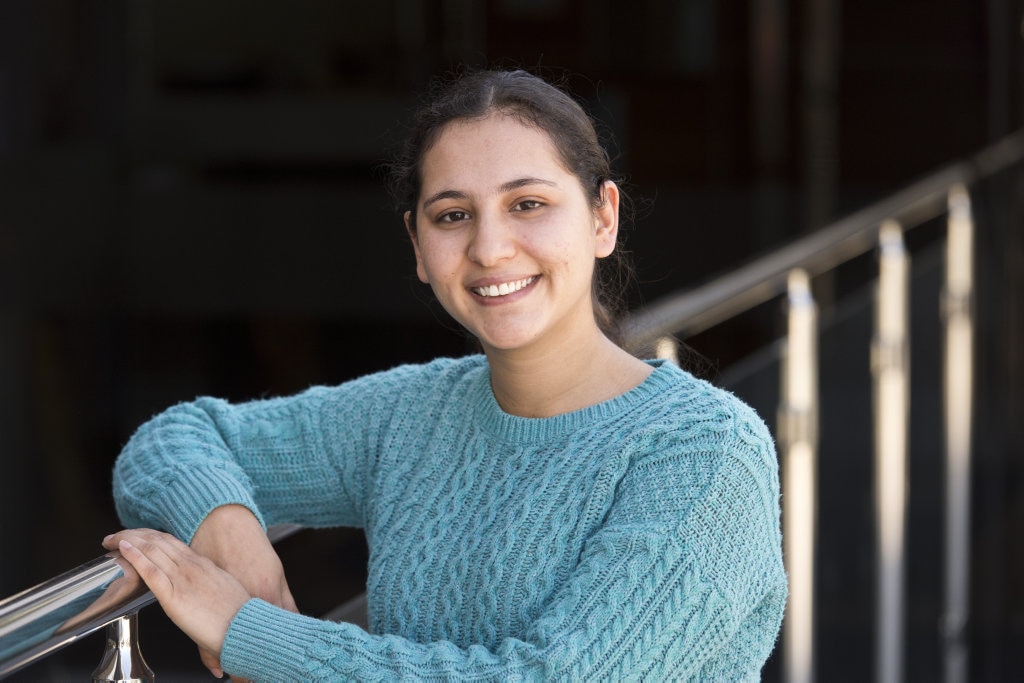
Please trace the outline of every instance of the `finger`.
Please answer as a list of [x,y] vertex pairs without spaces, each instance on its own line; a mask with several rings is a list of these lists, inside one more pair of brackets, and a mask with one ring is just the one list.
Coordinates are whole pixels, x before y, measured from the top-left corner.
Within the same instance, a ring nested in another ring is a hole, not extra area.
[[126,529],[109,535],[104,538],[102,543],[103,547],[112,550],[116,550],[121,540],[127,540],[135,546],[140,548],[147,542],[170,547],[177,543],[181,543],[172,535],[150,529],[142,528],[135,529]]
[[173,592],[173,585],[167,574],[153,559],[126,539],[121,539],[118,548],[122,555],[134,568],[149,588],[161,602]]
[[142,534],[140,541],[135,545],[148,553],[157,553],[159,558],[164,558],[176,567],[182,566],[190,563],[194,563],[197,558],[194,552],[178,539],[168,534],[150,531]]
[[202,558],[197,555],[185,544],[170,534],[147,529],[125,530],[113,536],[119,542],[126,541],[145,555],[155,564],[172,576],[181,569],[204,564]]
[[170,576],[175,572],[182,563],[180,542],[168,535],[147,530],[143,530],[126,532],[122,534],[119,543],[126,542],[139,551]]
[[150,543],[165,548],[178,550],[182,548],[188,548],[188,546],[171,534],[151,529],[141,528],[122,531],[115,535],[115,537],[126,538],[138,547],[141,542]]
[[117,534],[108,534],[103,540],[101,544],[104,549],[111,550],[116,550],[118,546],[118,541]]
[[281,607],[292,612],[298,612],[297,604],[290,590],[290,589],[286,582],[283,589],[282,602]]
[[217,679],[223,678],[224,674],[217,656],[204,648],[200,647],[199,650],[201,662],[211,673]]

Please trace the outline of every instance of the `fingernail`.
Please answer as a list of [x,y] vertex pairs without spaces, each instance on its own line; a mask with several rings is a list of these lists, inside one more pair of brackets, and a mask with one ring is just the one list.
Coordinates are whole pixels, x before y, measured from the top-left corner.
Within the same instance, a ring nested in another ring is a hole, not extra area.
[[108,534],[110,535],[105,536],[103,540],[103,543],[107,543],[108,542],[113,538],[113,534]]

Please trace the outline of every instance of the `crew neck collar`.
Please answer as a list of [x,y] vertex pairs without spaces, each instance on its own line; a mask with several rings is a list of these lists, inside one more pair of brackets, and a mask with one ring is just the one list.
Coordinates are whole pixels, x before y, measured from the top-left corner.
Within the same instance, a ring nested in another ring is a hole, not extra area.
[[478,425],[486,431],[507,440],[524,443],[551,439],[592,426],[602,421],[618,416],[679,382],[683,373],[673,365],[662,360],[646,360],[654,369],[642,383],[627,392],[606,401],[574,411],[546,418],[526,418],[507,413],[499,405],[492,391],[490,369],[486,364],[482,367],[476,389],[478,409],[476,413]]

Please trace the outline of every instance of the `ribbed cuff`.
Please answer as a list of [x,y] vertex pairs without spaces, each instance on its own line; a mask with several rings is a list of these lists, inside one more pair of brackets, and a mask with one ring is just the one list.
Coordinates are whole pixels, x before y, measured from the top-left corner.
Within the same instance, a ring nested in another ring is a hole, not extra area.
[[170,526],[169,532],[189,544],[201,523],[215,508],[230,504],[240,504],[250,509],[265,529],[266,525],[251,495],[245,486],[222,470],[214,468],[190,468],[175,481],[159,492],[152,502],[159,510]]
[[[324,651],[325,628],[360,631],[357,627],[345,624],[336,624],[293,613],[255,598],[247,602],[235,616],[225,637],[220,659],[223,670],[231,674],[258,680],[287,681],[300,681],[318,677],[315,672],[323,666],[322,657],[313,656],[315,651]],[[342,655],[340,649],[332,653],[335,664],[342,664],[336,659]]]

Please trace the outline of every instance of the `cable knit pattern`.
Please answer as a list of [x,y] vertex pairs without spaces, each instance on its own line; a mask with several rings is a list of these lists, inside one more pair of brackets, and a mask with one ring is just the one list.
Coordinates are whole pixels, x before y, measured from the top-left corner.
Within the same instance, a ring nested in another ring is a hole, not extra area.
[[139,428],[115,466],[115,500],[124,524],[165,529],[188,541],[209,511],[228,502],[246,505],[265,523],[364,527],[370,549],[368,584],[370,631],[293,614],[254,598],[235,616],[220,659],[226,671],[258,680],[757,680],[779,630],[787,591],[781,555],[777,469],[772,441],[762,421],[738,399],[670,365],[652,361],[656,369],[642,385],[608,402],[544,420],[504,414],[493,397],[485,358],[472,356],[398,368],[330,388],[316,387],[296,396],[234,405],[208,398],[176,406]]

